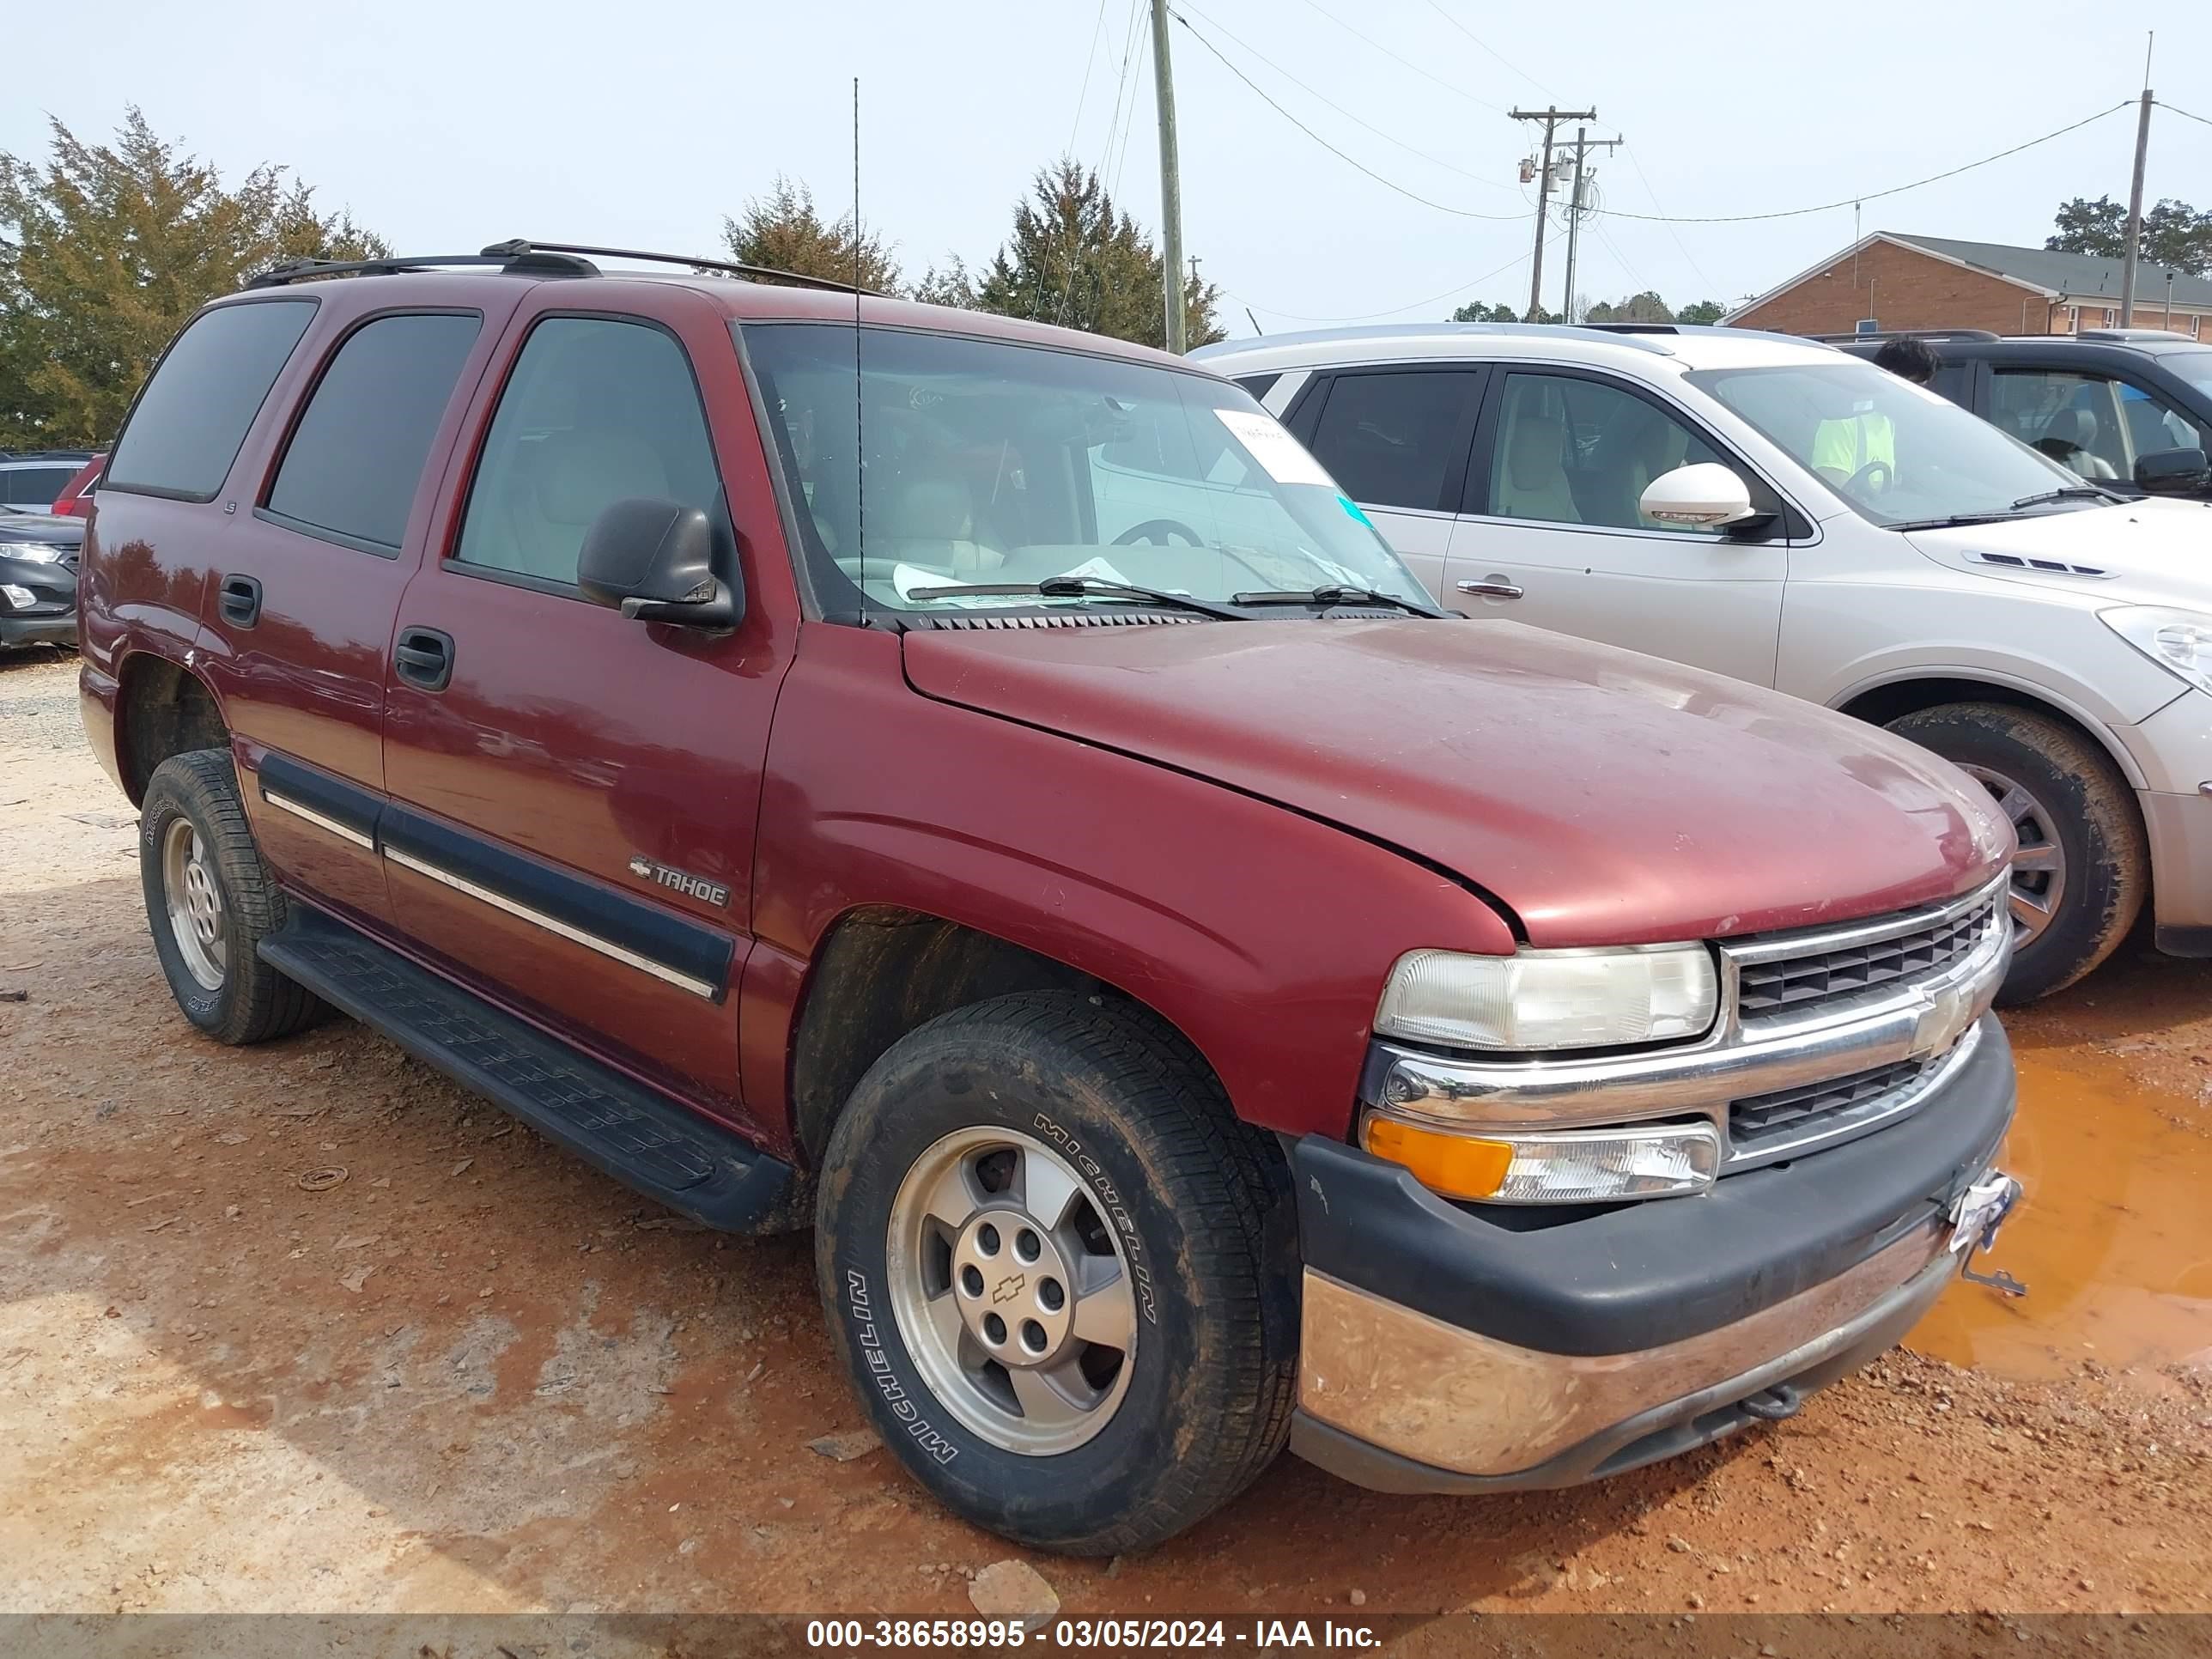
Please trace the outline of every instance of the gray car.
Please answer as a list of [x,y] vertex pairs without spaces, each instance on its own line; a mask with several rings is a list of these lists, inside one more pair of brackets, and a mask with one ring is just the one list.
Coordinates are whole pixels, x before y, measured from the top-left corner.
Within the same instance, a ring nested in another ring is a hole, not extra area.
[[85,527],[82,519],[41,514],[0,515],[0,648],[39,644],[74,647],[77,641],[76,571]]

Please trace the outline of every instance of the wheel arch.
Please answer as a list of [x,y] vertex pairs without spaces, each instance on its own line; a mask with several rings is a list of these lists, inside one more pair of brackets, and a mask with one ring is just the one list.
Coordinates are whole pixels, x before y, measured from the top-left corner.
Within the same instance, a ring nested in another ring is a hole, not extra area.
[[173,755],[198,749],[228,748],[231,738],[215,692],[205,678],[156,652],[141,651],[125,657],[117,672],[115,747],[118,777],[133,805],[143,805],[146,787],[155,770]]
[[836,918],[817,943],[799,994],[788,1050],[791,1127],[804,1166],[817,1168],[834,1125],[861,1077],[899,1039],[933,1018],[969,1004],[1019,991],[1061,990],[1105,997],[1142,1012],[1182,1039],[1218,1079],[1219,1072],[1189,1035],[1151,1002],[1085,969],[966,923],[900,904],[854,906]]
[[2045,687],[1987,675],[1933,670],[1908,670],[1881,681],[1856,687],[1832,704],[1837,711],[1881,726],[1908,714],[1952,702],[1992,702],[2044,715],[2075,732],[2110,759],[2130,790],[2143,789],[2147,784],[2138,763],[2106,724],[2085,708]]

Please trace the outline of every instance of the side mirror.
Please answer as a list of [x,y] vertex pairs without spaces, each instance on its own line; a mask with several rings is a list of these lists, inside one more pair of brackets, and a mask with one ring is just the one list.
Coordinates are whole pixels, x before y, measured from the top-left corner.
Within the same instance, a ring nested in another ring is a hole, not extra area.
[[2134,482],[2148,495],[2195,495],[2212,483],[2212,465],[2203,448],[2189,447],[2154,452],[2139,456],[2134,469]]
[[586,599],[617,610],[627,618],[709,629],[734,628],[743,615],[743,598],[713,569],[714,532],[704,511],[663,499],[632,498],[615,501],[601,511],[587,530],[580,551],[577,583]]
[[1643,493],[1638,505],[1643,514],[1661,523],[1718,529],[1759,517],[1745,482],[1727,467],[1713,462],[1680,466],[1653,480]]

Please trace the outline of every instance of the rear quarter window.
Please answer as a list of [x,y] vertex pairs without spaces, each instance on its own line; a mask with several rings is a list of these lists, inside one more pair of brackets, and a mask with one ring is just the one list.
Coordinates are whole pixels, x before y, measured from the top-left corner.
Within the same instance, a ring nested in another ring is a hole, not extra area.
[[313,315],[314,300],[295,299],[221,306],[194,319],[165,355],[143,392],[110,459],[102,488],[205,501],[219,492],[255,416]]

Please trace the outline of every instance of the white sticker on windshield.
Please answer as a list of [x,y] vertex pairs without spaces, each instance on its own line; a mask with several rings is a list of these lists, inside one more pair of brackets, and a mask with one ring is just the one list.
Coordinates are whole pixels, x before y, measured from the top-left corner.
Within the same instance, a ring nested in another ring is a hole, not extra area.
[[1129,578],[1103,557],[1094,556],[1061,574],[1127,586]]
[[1314,484],[1334,489],[1333,481],[1321,466],[1276,420],[1265,413],[1216,408],[1213,411],[1219,421],[1277,483]]

